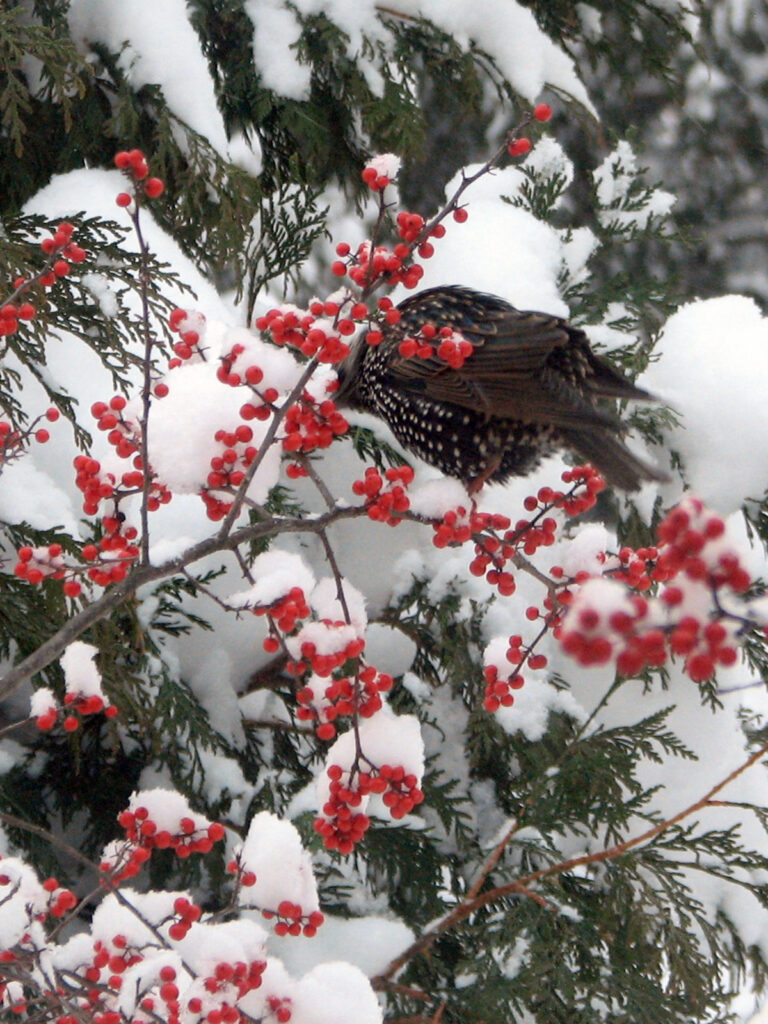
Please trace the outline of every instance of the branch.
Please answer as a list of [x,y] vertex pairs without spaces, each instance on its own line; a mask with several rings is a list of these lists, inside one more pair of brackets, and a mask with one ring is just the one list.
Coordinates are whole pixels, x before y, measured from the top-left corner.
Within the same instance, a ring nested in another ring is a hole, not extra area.
[[613,860],[641,845],[648,843],[667,830],[698,811],[715,804],[714,796],[768,753],[768,741],[698,800],[676,814],[638,835],[600,851],[571,858],[557,863],[480,894],[477,890],[500,857],[511,836],[520,825],[517,821],[494,849],[465,899],[408,947],[405,951],[393,960],[381,974],[372,979],[373,988],[379,989],[414,957],[428,949],[438,937],[483,907],[511,894],[533,895],[529,887],[545,878],[567,872],[582,866]]
[[107,591],[98,599],[68,620],[58,631],[26,658],[8,671],[0,681],[0,700],[15,692],[28,678],[41,671],[59,657],[66,647],[88,629],[103,619],[144,585],[163,579],[212,554],[235,551],[241,544],[286,533],[322,533],[327,526],[340,520],[366,515],[365,507],[336,508],[314,518],[273,518],[241,529],[228,535],[210,537],[194,545],[178,556],[156,566],[144,565],[138,566],[122,581]]
[[269,449],[274,442],[279,428],[288,410],[301,396],[306,385],[312,376],[318,364],[318,360],[314,357],[305,366],[297,382],[289,394],[285,398],[280,408],[274,409],[268,428],[260,444],[258,453],[248,468],[230,509],[223,521],[218,536],[223,539],[229,535],[245,501],[248,488]]

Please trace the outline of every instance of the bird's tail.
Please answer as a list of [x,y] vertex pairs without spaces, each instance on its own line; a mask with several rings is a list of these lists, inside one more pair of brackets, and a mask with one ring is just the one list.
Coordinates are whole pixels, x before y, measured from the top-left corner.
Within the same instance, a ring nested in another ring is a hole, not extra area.
[[663,482],[669,479],[668,475],[632,453],[620,440],[605,431],[591,431],[582,429],[561,432],[568,447],[572,448],[581,458],[595,466],[610,484],[627,491],[636,491],[644,481],[654,481]]

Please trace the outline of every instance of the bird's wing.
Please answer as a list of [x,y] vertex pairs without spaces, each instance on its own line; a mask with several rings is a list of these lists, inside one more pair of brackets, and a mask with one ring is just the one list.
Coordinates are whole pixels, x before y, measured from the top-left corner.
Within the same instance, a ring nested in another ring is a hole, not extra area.
[[[604,424],[613,423],[613,418],[597,410],[583,393],[586,384],[569,381],[568,362],[577,359],[585,360],[583,371],[590,378],[594,362],[601,370],[604,366],[589,351],[586,337],[557,317],[546,314],[519,311],[501,302],[493,309],[484,308],[477,317],[454,320],[448,324],[473,344],[474,350],[460,369],[453,369],[436,356],[425,359],[415,357],[392,359],[388,369],[395,386],[427,395],[436,400],[470,408],[494,417],[546,423],[564,427],[592,422]],[[631,386],[607,367],[606,384]],[[603,391],[598,382],[594,397],[618,391]],[[435,326],[444,325],[435,317]],[[406,325],[415,331],[415,324]]]

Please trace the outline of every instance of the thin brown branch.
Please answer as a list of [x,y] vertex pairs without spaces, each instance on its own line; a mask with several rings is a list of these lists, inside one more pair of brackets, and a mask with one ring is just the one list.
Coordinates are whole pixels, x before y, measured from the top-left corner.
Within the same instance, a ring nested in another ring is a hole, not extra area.
[[[586,854],[561,861],[500,886],[464,899],[451,911],[411,944],[406,950],[393,960],[381,974],[372,980],[373,988],[379,988],[412,959],[430,947],[437,938],[483,907],[512,894],[532,895],[530,887],[545,878],[566,873],[576,868],[613,860],[640,846],[648,843],[675,825],[699,811],[714,804],[713,797],[768,753],[768,742],[766,742],[703,796],[677,813],[638,835],[591,854]],[[509,832],[492,853],[491,857],[497,861],[510,836]]]
[[314,358],[307,363],[293,388],[280,407],[274,409],[268,428],[260,444],[258,453],[248,468],[235,496],[231,507],[223,521],[218,536],[223,539],[229,535],[246,499],[247,491],[267,452],[275,441],[278,430],[288,410],[301,395],[306,385],[312,376],[318,364],[318,360]]
[[138,565],[125,579],[108,590],[98,599],[73,616],[30,655],[6,672],[0,683],[0,700],[14,692],[28,679],[45,668],[60,656],[66,647],[91,627],[108,616],[138,589],[146,584],[167,578],[209,555],[234,551],[241,545],[283,533],[321,533],[328,525],[344,519],[358,517],[365,514],[365,508],[357,506],[348,508],[338,508],[313,518],[273,518],[267,521],[242,528],[224,537],[219,535],[208,538],[188,548],[185,552],[158,565]]

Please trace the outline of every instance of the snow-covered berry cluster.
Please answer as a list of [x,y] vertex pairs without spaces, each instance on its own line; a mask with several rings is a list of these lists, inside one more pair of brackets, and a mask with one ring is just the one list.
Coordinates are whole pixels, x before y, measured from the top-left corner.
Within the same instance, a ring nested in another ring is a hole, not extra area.
[[269,634],[263,642],[264,649],[269,653],[276,653],[280,648],[284,637],[295,632],[298,623],[303,619],[307,618],[311,613],[304,591],[301,587],[291,587],[284,595],[267,605],[256,605],[251,609],[255,615],[267,615],[269,623]]
[[724,521],[695,498],[687,497],[667,515],[658,530],[659,546],[633,552],[623,548],[616,558],[616,570],[606,561],[605,576],[588,580],[580,586],[557,633],[564,650],[584,665],[606,664],[614,659],[618,673],[633,676],[648,667],[664,665],[670,656],[683,657],[685,671],[695,682],[710,680],[718,666],[734,665],[740,640],[748,631],[763,627],[762,617],[755,614],[748,601],[735,601],[752,586],[752,579],[726,535]]
[[125,838],[111,843],[102,854],[101,871],[114,882],[135,876],[149,859],[153,851],[170,849],[182,860],[196,853],[207,854],[225,835],[224,827],[219,822],[211,822],[203,816],[192,811],[183,796],[175,791],[156,789],[134,794],[127,808],[118,815],[118,823],[125,833]]
[[[171,333],[179,335],[178,340],[173,345],[174,356],[168,363],[169,370],[173,369],[196,356],[202,359],[202,344],[205,338],[206,322],[205,316],[198,311],[176,308],[170,313],[168,325]],[[167,385],[161,382],[155,389],[156,397],[164,397],[167,393]]]

